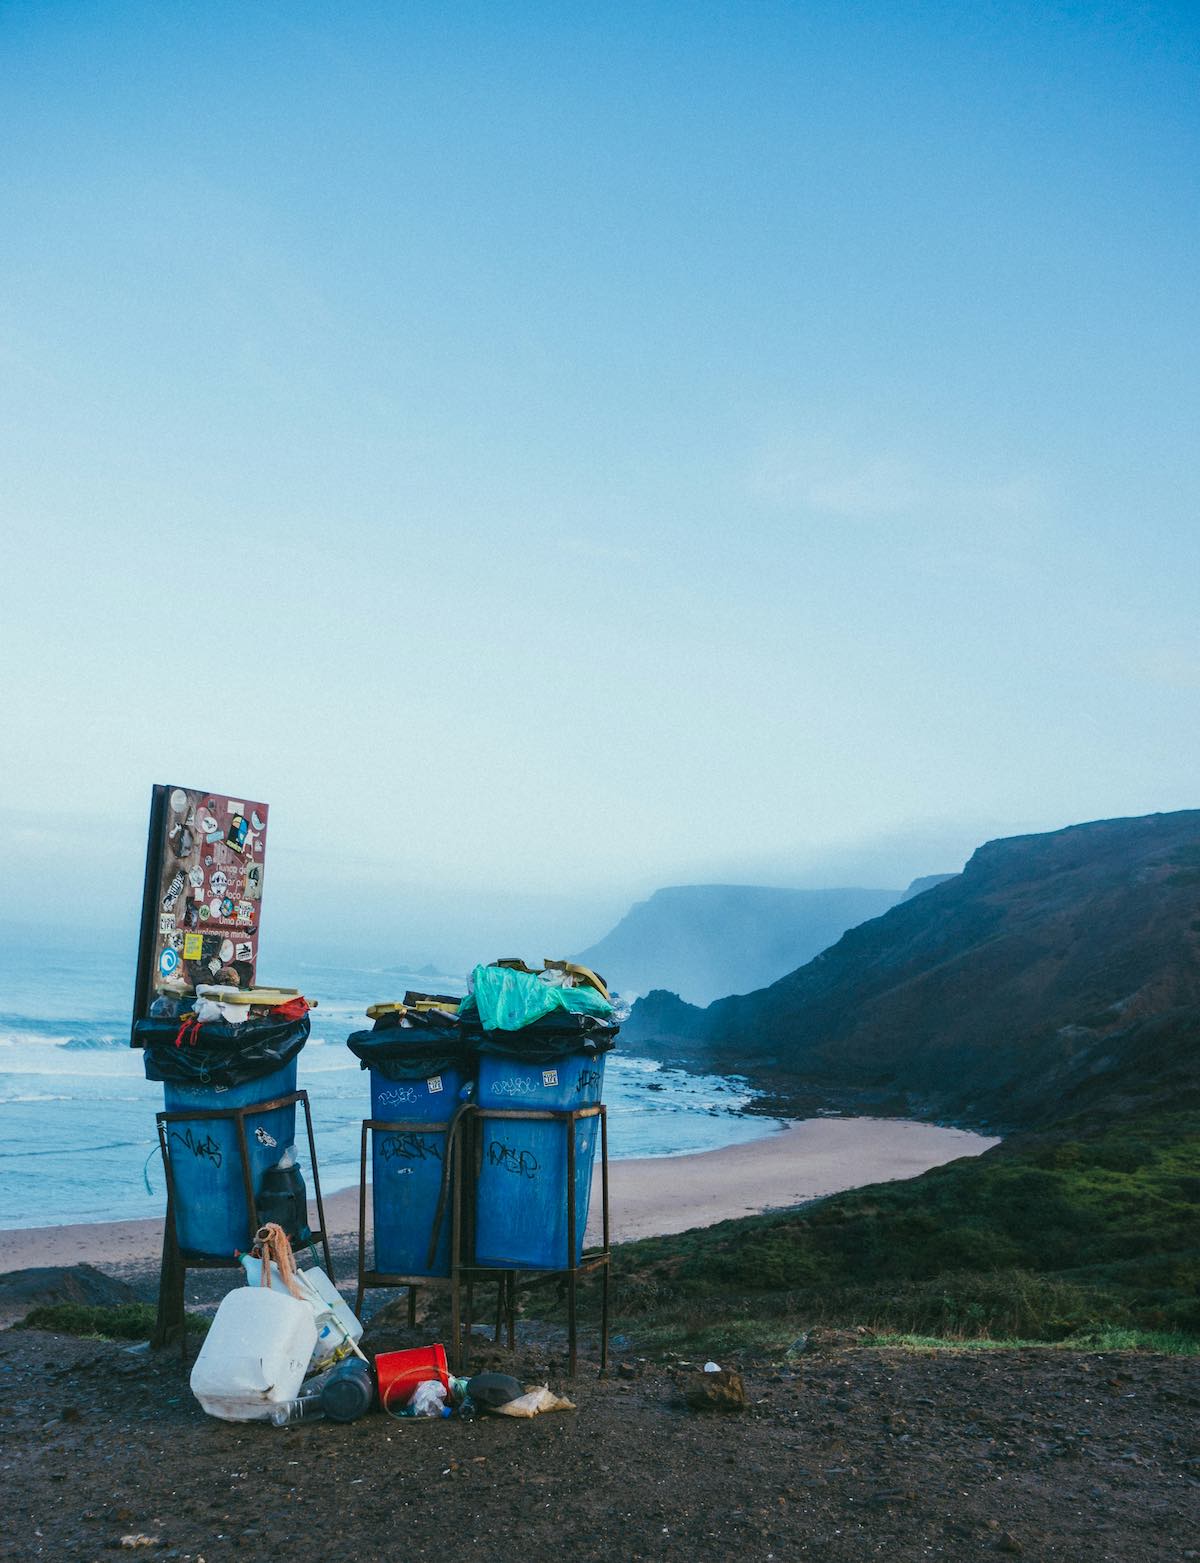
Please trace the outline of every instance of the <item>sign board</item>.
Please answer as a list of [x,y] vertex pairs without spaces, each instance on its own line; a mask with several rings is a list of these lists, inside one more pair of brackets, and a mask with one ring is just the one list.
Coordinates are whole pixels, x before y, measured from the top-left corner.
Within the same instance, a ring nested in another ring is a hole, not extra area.
[[220,793],[156,784],[152,795],[133,1020],[145,1018],[157,992],[177,994],[204,982],[248,988],[255,984],[268,814],[267,804]]

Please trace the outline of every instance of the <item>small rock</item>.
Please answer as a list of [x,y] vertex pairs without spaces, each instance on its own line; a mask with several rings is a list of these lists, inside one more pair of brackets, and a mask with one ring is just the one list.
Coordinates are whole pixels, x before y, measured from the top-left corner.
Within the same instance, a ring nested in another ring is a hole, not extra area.
[[119,1548],[130,1550],[159,1545],[161,1537],[148,1535],[141,1533],[134,1533],[120,1536]]
[[1024,1549],[1022,1543],[1009,1532],[1002,1532],[996,1542],[996,1549],[1007,1554],[1016,1555],[1021,1554]]
[[700,1411],[740,1412],[745,1410],[748,1404],[745,1388],[740,1374],[730,1369],[723,1369],[716,1372],[702,1372],[692,1374],[685,1387],[686,1404],[693,1410]]
[[637,1365],[631,1362],[626,1361],[619,1364],[617,1371],[619,1377],[625,1379],[636,1379],[639,1375],[639,1371]]

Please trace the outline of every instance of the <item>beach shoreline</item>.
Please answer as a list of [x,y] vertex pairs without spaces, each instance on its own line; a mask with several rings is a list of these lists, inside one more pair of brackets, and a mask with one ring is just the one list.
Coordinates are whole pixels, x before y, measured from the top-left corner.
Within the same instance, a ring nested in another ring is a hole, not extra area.
[[[774,1209],[781,1209],[874,1183],[912,1177],[962,1156],[979,1154],[1000,1141],[970,1131],[910,1120],[857,1118],[806,1118],[787,1122],[778,1131],[754,1140],[702,1152],[609,1162],[612,1242],[676,1233]],[[0,1273],[41,1266],[89,1263],[101,1269],[151,1265],[160,1258],[164,1222],[158,1218],[0,1230]],[[331,1237],[343,1237],[357,1233],[359,1191],[355,1186],[326,1196],[324,1202]],[[600,1241],[599,1178],[594,1185],[588,1243]]]

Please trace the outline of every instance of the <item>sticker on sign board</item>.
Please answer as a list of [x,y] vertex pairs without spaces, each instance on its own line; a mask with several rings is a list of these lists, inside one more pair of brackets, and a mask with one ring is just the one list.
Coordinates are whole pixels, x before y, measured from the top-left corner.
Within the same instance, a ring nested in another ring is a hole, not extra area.
[[235,907],[232,898],[226,896],[221,900],[220,907],[220,913],[223,918],[228,918],[233,916]]
[[170,882],[161,904],[162,912],[172,912],[184,885],[184,877],[181,871],[177,870]]
[[220,831],[206,833],[205,839],[207,844],[214,844],[222,842],[223,837]]
[[256,809],[251,813],[251,823],[256,831],[262,831],[265,827],[265,822]]
[[443,1092],[443,1083],[441,1075],[436,1075],[426,1080],[427,1089],[431,1093],[436,1094]]
[[179,954],[172,948],[164,948],[159,955],[158,964],[160,975],[165,978],[172,976],[176,971],[179,965]]
[[222,869],[215,869],[211,875],[210,882],[212,894],[218,897],[223,897],[228,886],[228,877]]
[[261,864],[251,863],[246,868],[244,879],[244,894],[247,899],[252,900],[260,899],[261,893],[263,869]]
[[252,925],[254,918],[254,906],[252,902],[246,901],[241,901],[237,904],[236,913],[236,921],[241,925]]
[[184,937],[182,931],[174,927],[165,937],[165,946],[177,951],[181,949]]
[[199,865],[191,869],[188,876],[190,884],[195,888],[202,888],[204,881],[204,871]]
[[168,934],[175,926],[175,919],[173,914],[160,914],[159,921],[159,929],[160,935]]
[[198,916],[201,921],[207,921],[210,916],[210,907],[206,904],[202,904],[198,910]]
[[192,961],[200,959],[203,951],[203,935],[197,932],[185,934],[183,942],[183,957],[185,961]]
[[226,806],[226,812],[236,815],[240,815],[244,813],[244,804],[239,801],[228,800]]
[[188,802],[186,791],[177,787],[171,792],[170,801],[172,811],[176,813],[182,813],[186,810]]
[[198,823],[200,830],[207,835],[214,833],[220,833],[218,821],[211,813],[206,811],[201,813]]
[[558,1085],[558,1071],[555,1069],[549,1069],[542,1072],[543,1087],[552,1087]]
[[226,964],[230,962],[234,959],[234,942],[230,939],[226,938],[222,942],[219,949],[219,956],[222,963]]
[[244,852],[249,828],[247,821],[241,811],[233,814],[226,839],[227,845],[233,850],[239,853]]
[[247,941],[241,941],[236,946],[234,959],[239,962],[250,962],[253,958],[253,946],[251,942]]

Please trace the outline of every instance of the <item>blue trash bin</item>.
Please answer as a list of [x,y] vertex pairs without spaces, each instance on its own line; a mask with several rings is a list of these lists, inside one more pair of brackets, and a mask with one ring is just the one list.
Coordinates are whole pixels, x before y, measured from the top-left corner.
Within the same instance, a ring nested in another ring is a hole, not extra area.
[[[474,1263],[484,1267],[550,1270],[571,1268],[580,1262],[589,1208],[594,1155],[599,1141],[599,1114],[572,1123],[482,1118],[479,1123],[480,1150],[475,1191]],[[578,1049],[547,1060],[493,1050],[479,1054],[477,1103],[480,1108],[567,1110],[599,1104],[603,1098],[604,1052]],[[574,1254],[568,1252],[567,1194],[568,1144],[574,1129]],[[490,1047],[500,1047],[493,1032]]]
[[413,1129],[372,1129],[371,1161],[374,1269],[386,1275],[439,1278],[451,1274],[452,1211],[446,1202],[431,1262],[430,1247],[443,1183],[449,1124],[471,1086],[472,1070],[454,1026],[400,1028],[395,1023],[352,1035],[347,1044],[370,1072],[371,1118],[413,1124]]
[[[181,1029],[179,1018],[138,1020],[134,1025],[134,1045],[142,1048],[146,1077],[163,1083],[165,1112],[183,1114],[256,1106],[296,1091],[297,1059],[310,1033],[308,1014],[294,1019],[252,1018],[237,1026],[221,1021]],[[174,1222],[180,1248],[185,1254],[225,1260],[251,1246],[257,1224],[254,1212],[248,1208],[236,1119],[184,1118],[164,1125],[174,1191]],[[245,1115],[246,1147],[252,1187],[257,1196],[266,1170],[276,1165],[295,1137],[295,1103]]]
[[[166,1128],[175,1198],[175,1225],[180,1248],[187,1253],[219,1258],[250,1249],[256,1225],[247,1206],[236,1119],[195,1119],[167,1123]],[[296,1090],[297,1062],[295,1057],[276,1071],[240,1085],[226,1087],[164,1081],[164,1107],[169,1113],[243,1107],[288,1095]],[[264,1112],[247,1114],[244,1121],[252,1185],[257,1193],[264,1173],[278,1162],[284,1150],[295,1142],[295,1103]]]

